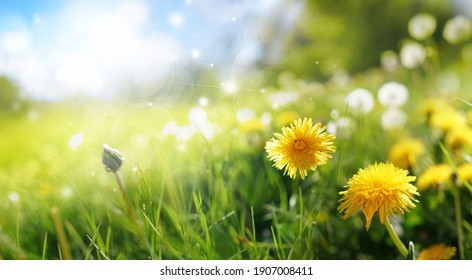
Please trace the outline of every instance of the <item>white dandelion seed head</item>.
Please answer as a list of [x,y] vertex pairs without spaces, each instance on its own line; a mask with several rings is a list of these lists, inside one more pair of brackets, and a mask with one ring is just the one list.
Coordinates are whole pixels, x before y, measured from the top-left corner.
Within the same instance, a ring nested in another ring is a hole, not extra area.
[[381,64],[384,70],[392,72],[398,69],[400,64],[399,61],[398,55],[395,51],[389,50],[382,52],[380,60],[381,60]]
[[429,38],[433,34],[436,29],[437,23],[435,17],[430,14],[426,13],[420,13],[411,18],[408,24],[408,30],[411,37],[417,40],[423,40]]
[[272,119],[270,113],[266,112],[264,113],[263,113],[261,117],[261,121],[264,126],[267,126],[271,124]]
[[245,109],[241,109],[237,110],[236,114],[236,118],[241,122],[245,122],[248,121],[254,117],[255,115],[254,111],[248,108],[243,108]]
[[277,92],[279,93],[272,94],[268,96],[268,99],[274,109],[284,106],[290,103],[295,101],[299,98],[299,94],[295,92]]
[[409,94],[408,89],[403,85],[397,82],[388,82],[381,87],[378,92],[378,98],[380,103],[385,106],[390,107],[398,107],[403,105],[408,100]]
[[420,44],[416,42],[408,42],[401,48],[400,55],[400,59],[402,64],[405,68],[412,69],[422,64],[426,58],[426,51],[424,47]]
[[161,132],[162,136],[166,136],[171,135],[175,136],[178,141],[183,142],[184,142],[191,138],[195,132],[195,127],[193,126],[188,125],[180,126],[175,122],[173,121],[169,121],[163,128]]
[[169,121],[163,128],[161,132],[161,136],[164,137],[171,135],[175,136],[179,142],[185,142],[191,138],[197,131],[201,133],[205,138],[210,139],[214,137],[215,133],[215,129],[208,120],[206,113],[202,108],[198,107],[194,107],[188,112],[188,117],[190,124],[186,125],[180,126],[174,121]]
[[353,120],[351,118],[347,117],[342,117],[337,120],[338,127],[345,128],[352,128],[353,126]]
[[390,108],[382,114],[381,118],[381,122],[383,129],[387,131],[396,130],[400,129],[404,127],[407,121],[407,117],[406,113],[401,110],[397,108]]
[[338,119],[340,115],[338,110],[334,109],[332,111],[331,109],[330,116],[332,119]]
[[16,192],[10,192],[7,197],[8,197],[9,200],[13,202],[15,202],[19,201],[20,197],[19,196]]
[[349,81],[350,80],[350,76],[348,72],[345,70],[336,70],[333,74],[330,80],[332,82],[337,85],[342,86],[346,85]]
[[327,127],[326,130],[331,134],[336,134],[337,137],[342,139],[346,139],[351,137],[355,127],[354,128],[354,123],[352,119],[348,117],[341,117],[339,118],[331,121],[327,123]]
[[346,103],[348,107],[356,113],[365,114],[369,113],[373,108],[374,106],[374,99],[372,95],[368,90],[361,88],[357,88],[348,94],[345,99],[345,103]]
[[188,118],[190,122],[190,125],[194,127],[197,130],[201,132],[203,136],[207,139],[212,139],[215,135],[215,130],[214,128],[208,120],[207,117],[206,113],[204,109],[199,107],[195,107],[190,110],[188,114]]
[[327,126],[326,131],[330,133],[331,134],[337,134],[337,125],[336,121],[329,121],[327,124]]
[[445,25],[443,31],[443,36],[446,41],[452,44],[457,44],[467,40],[471,37],[472,33],[472,24],[469,18],[461,15],[458,15],[453,18],[448,20]]

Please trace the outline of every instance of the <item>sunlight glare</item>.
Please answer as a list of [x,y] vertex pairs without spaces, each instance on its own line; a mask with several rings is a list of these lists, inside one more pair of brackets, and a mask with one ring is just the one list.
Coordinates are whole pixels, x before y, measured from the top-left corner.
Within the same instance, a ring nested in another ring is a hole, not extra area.
[[83,133],[84,132],[78,132],[80,133],[76,134],[70,139],[69,144],[70,147],[75,150],[76,149],[84,142]]

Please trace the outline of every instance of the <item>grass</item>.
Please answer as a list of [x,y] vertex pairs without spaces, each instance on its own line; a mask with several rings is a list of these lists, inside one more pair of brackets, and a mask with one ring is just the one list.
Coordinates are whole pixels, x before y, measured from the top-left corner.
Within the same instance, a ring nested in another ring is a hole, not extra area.
[[[270,110],[266,105],[258,107],[251,104],[263,104],[264,95],[242,98],[232,97],[206,108],[207,116],[218,132],[211,140],[198,133],[186,142],[179,142],[172,136],[164,137],[159,133],[167,121],[175,119],[182,124],[191,105],[183,105],[167,109],[163,106],[114,108],[106,114],[99,105],[94,109],[69,104],[38,106],[39,119],[31,122],[26,115],[2,116],[0,121],[2,129],[1,146],[5,147],[0,172],[2,211],[13,215],[1,215],[0,256],[5,259],[333,259],[395,259],[399,256],[383,228],[376,219],[368,233],[364,228],[362,214],[343,222],[336,210],[340,190],[357,169],[376,161],[385,161],[389,148],[401,132],[383,132],[378,121],[381,108],[377,107],[371,115],[356,118],[358,128],[350,138],[337,137],[335,158],[304,180],[289,178],[271,166],[264,150],[265,142],[281,127],[277,123],[252,131],[245,131],[235,117],[237,108],[249,107],[259,114]],[[404,239],[426,244],[437,241],[456,245],[455,225],[452,232],[440,221],[454,216],[453,196],[446,193],[440,198],[431,190],[421,196],[419,207],[403,217]],[[125,158],[122,168],[117,174],[122,179],[133,213],[129,211],[113,173],[107,173],[101,161],[103,142],[119,149]],[[317,121],[327,121],[328,112],[307,110],[302,102],[291,106],[290,110],[313,117]],[[468,192],[460,189],[464,222],[467,226],[471,213]],[[85,142],[74,151],[68,145],[69,139],[79,132],[84,132]],[[470,230],[464,233],[465,256],[470,259]],[[274,121],[279,112],[272,112]],[[10,199],[15,193],[19,199]]]

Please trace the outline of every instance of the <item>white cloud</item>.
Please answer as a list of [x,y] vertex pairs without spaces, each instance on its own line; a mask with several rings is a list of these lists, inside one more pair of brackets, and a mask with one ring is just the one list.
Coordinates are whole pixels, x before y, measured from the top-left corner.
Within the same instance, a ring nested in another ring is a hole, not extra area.
[[43,17],[41,25],[18,31],[0,34],[0,74],[7,75],[18,83],[24,92],[34,97],[50,99],[55,99],[77,93],[85,93],[97,96],[110,96],[121,87],[124,81],[142,85],[153,83],[153,92],[167,80],[167,75],[181,55],[181,46],[168,35],[161,33],[152,34],[146,30],[150,10],[145,3],[140,1],[122,1],[114,7],[89,7],[78,1],[72,1],[67,7],[48,17]]

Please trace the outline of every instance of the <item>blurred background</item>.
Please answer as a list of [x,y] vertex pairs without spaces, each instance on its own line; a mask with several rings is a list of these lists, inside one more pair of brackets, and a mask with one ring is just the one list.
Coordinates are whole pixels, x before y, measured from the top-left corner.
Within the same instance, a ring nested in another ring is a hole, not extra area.
[[[453,0],[449,1],[375,1],[334,3],[330,1],[275,0],[253,1],[102,1],[93,4],[74,1],[6,1],[0,3],[1,23],[0,29],[1,41],[0,72],[2,76],[2,106],[17,111],[26,100],[56,101],[80,95],[119,100],[125,103],[145,101],[188,101],[198,86],[210,91],[221,88],[221,84],[248,83],[248,90],[258,91],[266,85],[275,82],[280,73],[288,71],[297,77],[313,81],[323,82],[340,73],[352,75],[380,66],[380,54],[386,50],[399,51],[403,41],[410,39],[407,26],[411,17],[421,12],[432,13],[437,21],[437,29],[433,36],[440,51],[451,47],[443,38],[441,30],[447,20],[457,14],[469,15],[472,8],[468,1]],[[457,58],[452,54],[442,59],[448,62]]]

